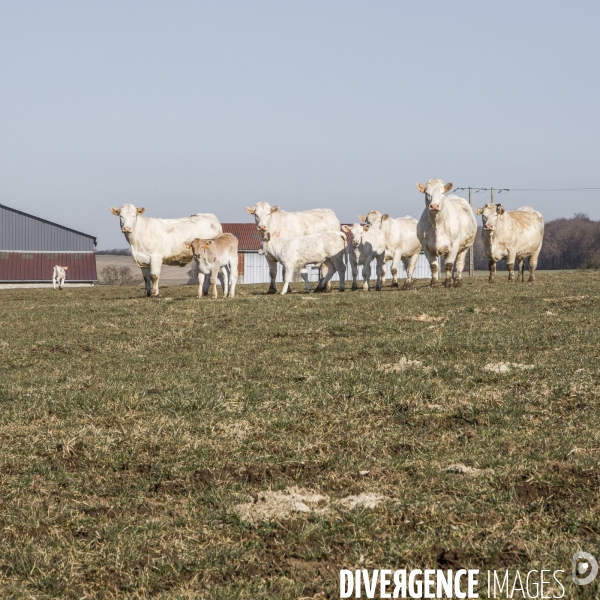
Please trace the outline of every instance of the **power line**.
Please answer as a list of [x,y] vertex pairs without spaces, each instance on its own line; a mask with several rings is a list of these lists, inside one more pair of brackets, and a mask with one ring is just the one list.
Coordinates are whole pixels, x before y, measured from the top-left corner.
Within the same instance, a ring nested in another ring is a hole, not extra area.
[[600,187],[576,188],[513,188],[507,189],[493,188],[457,187],[452,191],[466,191],[470,189],[475,193],[494,190],[494,192],[498,193],[514,191],[548,192],[591,192],[600,191]]

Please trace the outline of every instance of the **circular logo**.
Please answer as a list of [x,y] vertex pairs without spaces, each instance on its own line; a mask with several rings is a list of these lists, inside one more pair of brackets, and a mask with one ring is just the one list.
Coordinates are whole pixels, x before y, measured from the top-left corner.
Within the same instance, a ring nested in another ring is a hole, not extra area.
[[[574,554],[572,560],[572,577],[574,582],[578,585],[586,585],[594,581],[598,574],[598,563],[594,556],[586,552],[580,551]],[[589,573],[584,577],[580,577],[586,574]]]

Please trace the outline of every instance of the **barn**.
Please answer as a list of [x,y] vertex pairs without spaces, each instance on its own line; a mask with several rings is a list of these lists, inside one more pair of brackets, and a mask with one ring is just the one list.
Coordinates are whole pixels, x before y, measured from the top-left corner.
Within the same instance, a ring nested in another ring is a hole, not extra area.
[[95,237],[0,204],[0,287],[42,286],[51,284],[54,265],[68,266],[66,285],[92,285],[97,281],[96,266],[94,250],[97,242]]
[[[258,254],[261,243],[260,235],[256,229],[255,223],[222,223],[223,231],[233,234],[238,240],[239,262],[238,268],[239,276],[238,283],[266,283],[270,281],[268,265],[265,257]],[[420,254],[414,274],[414,278],[431,279],[430,267],[423,253]],[[309,279],[313,282],[318,281],[318,269],[312,266],[309,270]],[[351,268],[347,260],[346,280],[352,280]],[[386,267],[386,277],[391,279],[391,262],[387,262]],[[406,272],[401,264],[398,276],[400,278],[406,278]],[[277,281],[282,282],[282,274],[281,265],[278,265],[278,272]],[[372,266],[373,278],[375,271],[375,262]],[[359,279],[361,276],[362,267],[359,267]],[[337,274],[333,277],[334,281],[338,280]]]

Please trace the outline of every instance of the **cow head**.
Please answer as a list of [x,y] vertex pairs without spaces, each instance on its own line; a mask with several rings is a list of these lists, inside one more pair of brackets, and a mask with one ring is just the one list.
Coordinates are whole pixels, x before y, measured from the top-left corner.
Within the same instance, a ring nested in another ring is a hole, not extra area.
[[136,207],[131,204],[125,204],[120,208],[111,207],[111,212],[115,215],[120,216],[120,221],[121,229],[124,234],[131,234],[135,228],[137,217],[145,212],[145,207]]
[[498,217],[504,214],[505,210],[502,204],[487,203],[484,207],[474,209],[477,215],[481,215],[484,231],[492,231],[497,228]]
[[258,251],[258,255],[264,256],[268,255],[268,245],[271,239],[271,235],[269,232],[265,232],[267,233],[264,233],[262,242],[261,246]]
[[431,214],[437,214],[442,210],[445,203],[445,193],[451,190],[453,186],[453,183],[444,184],[443,180],[437,179],[431,179],[424,185],[418,182],[417,187],[420,192],[425,194],[426,207]]
[[66,271],[67,269],[68,271],[68,266],[63,266],[62,268]]
[[346,233],[350,233],[351,239],[351,245],[356,249],[361,243],[363,234],[370,229],[370,225],[367,224],[365,225],[359,223],[355,223],[351,226],[345,225],[342,226],[342,230]]
[[270,231],[271,215],[279,210],[279,206],[272,206],[266,202],[259,202],[253,207],[245,207],[245,209],[249,214],[253,214],[254,216],[257,229],[263,236],[268,231]]
[[383,222],[390,217],[387,213],[382,215],[378,210],[371,210],[366,216],[362,215],[359,215],[359,219],[369,225],[375,228],[380,228]]
[[213,240],[197,238],[192,241],[184,243],[187,249],[192,251],[194,258],[200,257],[205,251],[210,250]]

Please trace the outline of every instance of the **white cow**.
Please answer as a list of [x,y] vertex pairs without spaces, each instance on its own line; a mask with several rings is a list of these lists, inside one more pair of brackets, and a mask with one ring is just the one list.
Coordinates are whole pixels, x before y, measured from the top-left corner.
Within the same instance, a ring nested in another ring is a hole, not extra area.
[[339,291],[343,293],[344,289],[346,235],[340,231],[327,231],[305,236],[290,238],[274,237],[266,231],[259,253],[283,265],[285,275],[283,288],[281,294],[284,295],[287,291],[295,270],[299,270],[306,287],[306,291],[310,293],[310,285],[306,265],[321,263],[327,265],[327,273],[320,280],[315,291],[322,291],[337,270],[340,277]]
[[[238,239],[230,233],[223,233],[212,239],[205,240],[197,238],[185,245],[192,250],[198,275],[198,297],[202,298],[205,276],[210,275],[210,283],[213,287],[213,298],[217,299],[217,290],[216,281],[218,276],[222,283],[224,297],[234,297],[238,274]],[[225,267],[225,272],[222,271],[221,267]]]
[[425,196],[426,207],[419,221],[417,228],[417,233],[431,268],[432,275],[431,286],[439,286],[437,257],[441,256],[445,258],[446,277],[445,282],[446,287],[458,286],[462,285],[462,273],[468,248],[472,245],[476,235],[477,225],[473,211],[466,200],[454,195],[448,196],[444,195],[453,187],[452,183],[445,184],[441,179],[431,179],[425,185],[418,183],[417,187]]
[[[399,218],[392,218],[387,214],[382,214],[376,210],[372,210],[366,215],[359,215],[359,219],[375,229],[380,229],[384,233],[386,245],[385,262],[391,261],[392,287],[398,287],[397,275],[400,261],[403,263],[408,277],[403,287],[408,288],[414,283],[412,278],[421,250],[421,244],[417,235],[417,220],[410,216]],[[385,270],[382,275],[382,282],[385,283]]]
[[[340,223],[332,209],[317,209],[295,212],[287,212],[282,210],[277,206],[272,206],[266,202],[259,202],[252,207],[245,207],[246,211],[254,216],[257,229],[263,238],[266,233],[270,233],[271,237],[292,238],[305,236],[326,231],[340,231]],[[271,281],[268,293],[276,293],[277,261],[267,256]],[[327,267],[323,265],[321,271],[321,279],[325,278],[327,274]],[[284,271],[283,275],[285,280],[286,275]],[[331,285],[327,284],[329,290]]]
[[66,270],[68,270],[68,266],[63,266],[55,265],[53,268],[53,289],[56,289],[57,283],[60,291],[62,290],[66,276]]
[[158,284],[162,264],[184,266],[193,260],[193,254],[185,245],[188,241],[196,238],[211,239],[223,232],[222,228],[215,214],[198,214],[183,218],[171,219],[146,218],[141,216],[146,208],[125,204],[120,208],[111,207],[112,214],[120,216],[121,229],[131,247],[133,258],[141,269],[145,282],[147,296],[159,296]]
[[514,264],[516,259],[518,263],[517,281],[524,281],[524,258],[529,257],[530,282],[534,281],[538,258],[542,245],[544,233],[544,222],[542,214],[527,206],[519,208],[513,211],[506,211],[501,204],[488,203],[484,207],[475,209],[476,214],[481,215],[483,224],[483,244],[488,261],[490,274],[489,279],[490,283],[494,281],[496,273],[496,263],[500,260],[505,259],[509,272],[509,282],[514,282]]
[[373,228],[369,225],[363,225],[356,223],[351,226],[346,225],[342,226],[343,232],[350,233],[349,254],[353,281],[352,290],[357,290],[358,265],[362,265],[363,291],[370,291],[371,262],[376,259],[376,273],[377,279],[376,286],[376,290],[380,291],[382,287],[383,266],[386,252],[386,243],[385,236],[381,229]]

